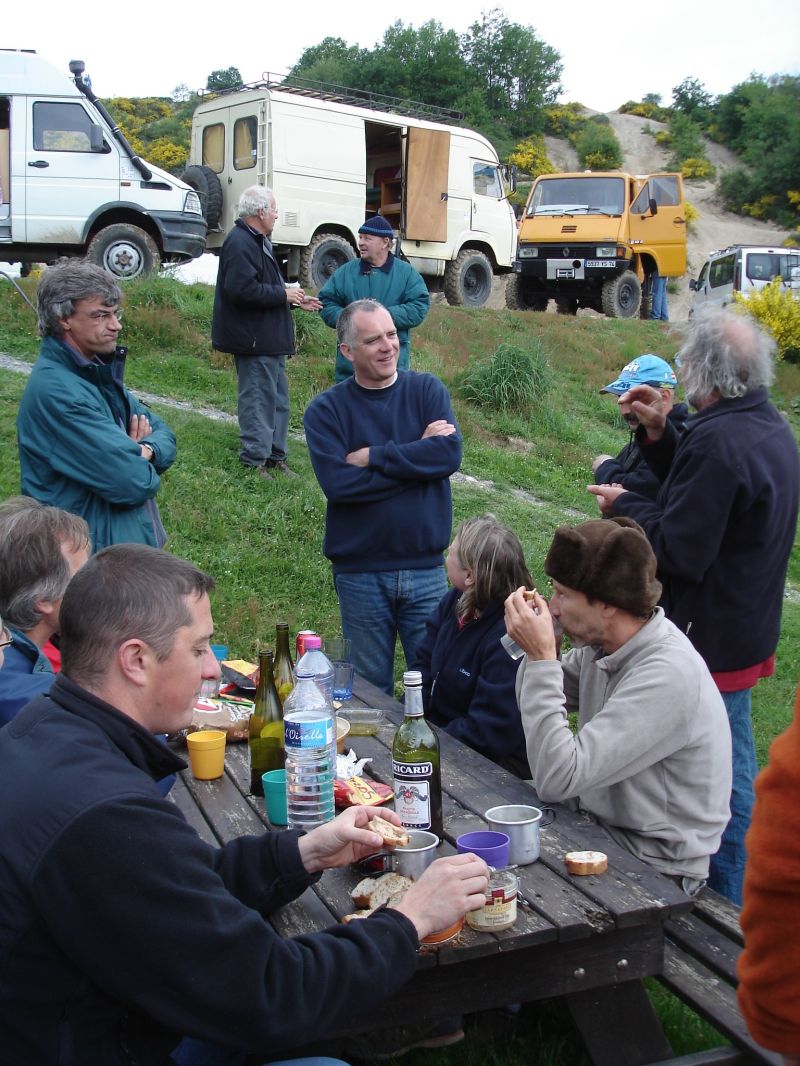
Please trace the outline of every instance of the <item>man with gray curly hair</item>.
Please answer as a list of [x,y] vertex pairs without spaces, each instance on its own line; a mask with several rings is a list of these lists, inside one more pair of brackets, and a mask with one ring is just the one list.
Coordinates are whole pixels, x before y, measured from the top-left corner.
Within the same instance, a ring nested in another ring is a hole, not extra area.
[[123,375],[127,349],[119,345],[121,292],[115,281],[103,269],[86,261],[70,260],[47,269],[39,282],[37,297],[39,327],[42,338],[40,353],[21,397],[17,425],[22,493],[50,506],[60,507],[87,520],[94,550],[116,543],[131,542],[161,547],[167,540],[155,499],[162,475],[176,459],[176,438],[169,427],[123,387]]
[[296,306],[308,311],[318,311],[322,305],[315,297],[307,296],[301,288],[287,285],[270,240],[278,215],[275,197],[270,189],[255,184],[241,194],[237,209],[238,216],[221,249],[212,320],[212,343],[215,349],[234,356],[238,386],[238,416],[240,431],[240,463],[272,482],[275,473],[296,476],[287,464],[289,414],[289,398],[286,360],[295,352],[295,335],[291,312]]
[[782,414],[768,401],[768,386],[773,382],[774,342],[749,315],[711,310],[694,318],[675,361],[688,402],[697,410],[679,436],[667,422],[659,392],[647,386],[636,386],[620,399],[630,403],[641,423],[636,435],[640,449],[662,484],[657,500],[648,500],[619,486],[590,485],[604,516],[624,515],[635,519],[644,529],[655,552],[664,589],[661,602],[668,617],[688,636],[707,664],[726,704],[733,740],[733,785],[730,822],[711,866],[710,885],[740,904],[745,860],[744,837],[749,825],[757,763],[751,724],[751,690],[760,678],[773,674],[788,561],[796,533],[800,479],[800,461],[791,429]]

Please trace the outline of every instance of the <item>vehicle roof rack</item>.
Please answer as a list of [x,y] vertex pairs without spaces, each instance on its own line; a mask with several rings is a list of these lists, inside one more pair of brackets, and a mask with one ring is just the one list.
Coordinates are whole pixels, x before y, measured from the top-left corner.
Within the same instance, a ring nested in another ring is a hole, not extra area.
[[[261,81],[241,84],[229,89],[214,91],[214,96],[266,88],[318,99],[334,101],[352,106],[367,108],[384,112],[451,124],[461,122],[463,113],[426,103],[304,78],[293,75],[281,75],[271,72],[263,72]],[[200,89],[197,95],[204,96],[213,91]]]

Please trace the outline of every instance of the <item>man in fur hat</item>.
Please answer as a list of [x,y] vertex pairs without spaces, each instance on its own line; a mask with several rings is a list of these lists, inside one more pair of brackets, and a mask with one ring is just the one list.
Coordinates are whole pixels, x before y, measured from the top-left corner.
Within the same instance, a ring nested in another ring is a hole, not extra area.
[[[428,313],[430,300],[426,284],[417,270],[406,261],[396,257],[391,251],[394,235],[390,224],[379,214],[366,220],[358,231],[359,258],[346,263],[337,269],[320,291],[319,298],[322,304],[321,316],[326,323],[335,330],[343,309],[357,300],[370,299],[378,301],[389,311],[395,326],[400,346],[398,371],[408,370],[410,366],[409,330],[422,322]],[[353,373],[353,365],[337,346],[335,376],[336,383],[349,379]]]
[[[701,656],[656,605],[661,592],[655,557],[642,529],[630,519],[620,518],[558,528],[543,567],[554,585],[550,605],[537,593],[529,600],[520,588],[506,600],[507,633],[527,652],[519,670],[516,687],[534,785],[542,801],[572,801],[594,816],[616,842],[679,882],[692,895],[702,885],[728,819],[731,778],[731,739],[724,703]],[[562,629],[574,646],[559,662],[558,651]],[[569,711],[578,711],[578,733],[574,736],[566,719]]]

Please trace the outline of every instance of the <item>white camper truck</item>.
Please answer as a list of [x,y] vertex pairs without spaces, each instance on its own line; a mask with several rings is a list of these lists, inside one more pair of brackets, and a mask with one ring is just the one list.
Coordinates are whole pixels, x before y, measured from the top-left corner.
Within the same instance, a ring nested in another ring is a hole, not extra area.
[[[209,229],[207,247],[218,250],[233,224],[238,197],[249,185],[262,184],[274,189],[279,215],[272,238],[275,252],[284,262],[287,278],[298,278],[303,286],[319,289],[335,269],[357,255],[357,229],[370,214],[381,213],[398,233],[402,252],[434,289],[443,287],[449,303],[482,306],[490,294],[493,275],[511,271],[516,241],[515,218],[507,197],[514,190],[511,169],[500,164],[492,144],[479,133],[412,115],[380,109],[394,106],[405,111],[409,103],[319,85],[277,82],[267,73],[264,81],[217,95],[200,104],[194,113],[190,165],[181,177],[200,192]],[[419,105],[428,116],[441,111]]]
[[0,49],[0,262],[49,262],[61,256],[87,256],[118,278],[127,279],[158,268],[161,261],[186,262],[204,252],[206,227],[197,193],[175,177],[139,159],[83,77],[84,63],[70,62],[71,78],[31,51]]

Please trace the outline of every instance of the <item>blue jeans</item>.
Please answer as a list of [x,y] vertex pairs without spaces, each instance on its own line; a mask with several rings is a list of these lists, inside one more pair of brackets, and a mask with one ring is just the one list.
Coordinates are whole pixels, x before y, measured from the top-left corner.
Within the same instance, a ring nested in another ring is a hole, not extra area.
[[668,321],[667,285],[667,281],[666,277],[656,274],[653,279],[652,286],[652,300],[650,318],[652,320],[657,320]]
[[286,356],[235,356],[238,394],[237,410],[240,430],[240,461],[246,466],[262,466],[269,460],[281,461],[287,458],[289,415],[288,379],[286,372]]
[[754,781],[758,771],[751,719],[751,689],[746,689],[733,692],[721,693],[728,714],[732,738],[733,773],[731,803],[731,818],[725,830],[718,852],[711,859],[709,879],[709,886],[735,903],[741,906],[745,861],[745,836],[749,827],[754,799]]
[[[186,1037],[171,1054],[173,1061],[179,1066],[243,1066],[248,1058],[246,1053],[229,1049],[193,1038]],[[342,1060],[316,1056],[299,1059],[284,1060],[269,1063],[269,1066],[348,1066]]]
[[394,687],[394,660],[396,637],[400,636],[408,668],[413,664],[417,647],[424,634],[426,621],[436,608],[447,590],[444,566],[435,568],[335,574],[334,580],[338,598],[344,636],[352,641],[352,659],[357,672],[383,691],[393,695]]

